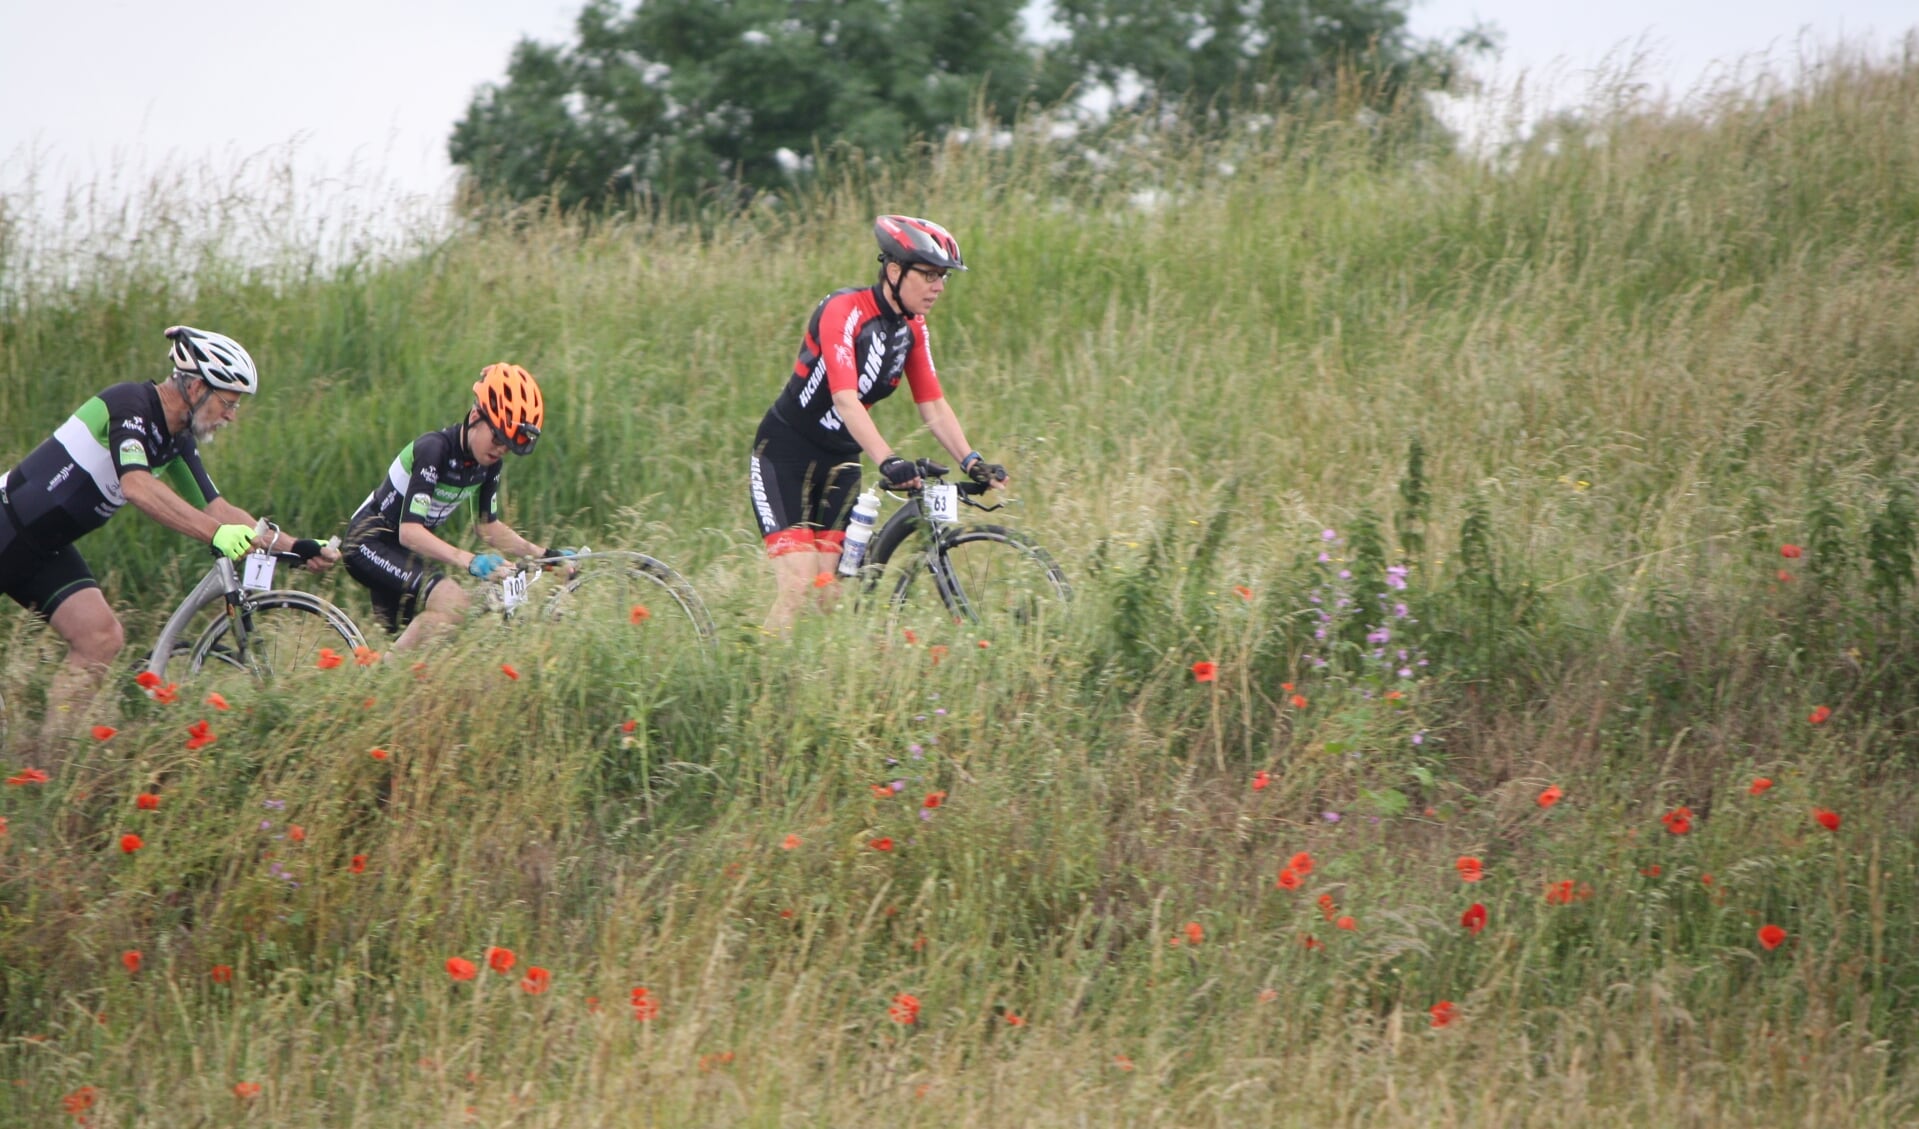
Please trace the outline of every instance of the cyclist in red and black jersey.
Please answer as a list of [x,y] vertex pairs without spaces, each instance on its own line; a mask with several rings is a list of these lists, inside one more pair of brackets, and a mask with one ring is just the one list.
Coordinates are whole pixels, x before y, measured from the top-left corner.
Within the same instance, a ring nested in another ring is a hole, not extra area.
[[275,531],[255,543],[255,518],[220,495],[201,463],[198,446],[235,419],[241,399],[258,391],[259,374],[247,350],[228,337],[182,325],[166,329],[172,373],[165,381],[116,383],[85,402],[48,438],[0,477],[0,591],[41,617],[69,644],[67,660],[49,688],[42,738],[49,746],[71,728],[81,699],[90,695],[125,642],[122,627],[73,542],[103,525],[127,503],[174,531],[208,543],[233,560],[252,548],[299,553],[318,572],[339,558],[315,541]]
[[752,504],[776,572],[778,595],[765,623],[768,630],[782,632],[791,626],[817,577],[835,577],[846,519],[859,488],[861,451],[873,460],[886,485],[898,488],[918,486],[916,465],[897,454],[872,421],[867,408],[893,393],[903,378],[908,383],[920,415],[935,438],[974,480],[999,487],[1007,482],[1006,470],[973,450],[943,392],[930,354],[926,316],[943,292],[949,272],[966,270],[957,241],[938,223],[901,215],[882,215],[874,221],[882,272],[873,287],[837,290],[818,304],[807,326],[791,378],[758,429],[749,468]]

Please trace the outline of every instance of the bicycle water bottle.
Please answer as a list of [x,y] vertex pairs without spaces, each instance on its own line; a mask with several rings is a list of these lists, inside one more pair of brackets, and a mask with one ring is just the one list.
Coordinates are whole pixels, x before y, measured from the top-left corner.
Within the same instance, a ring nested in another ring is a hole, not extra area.
[[867,546],[873,534],[879,507],[879,497],[874,491],[868,490],[860,495],[851,513],[849,523],[845,533],[838,573],[843,576],[851,577],[857,573],[862,563]]

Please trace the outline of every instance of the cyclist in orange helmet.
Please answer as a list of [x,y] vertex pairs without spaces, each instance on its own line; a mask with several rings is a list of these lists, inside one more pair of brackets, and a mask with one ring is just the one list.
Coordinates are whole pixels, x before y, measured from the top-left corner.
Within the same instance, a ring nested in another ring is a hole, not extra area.
[[[537,443],[544,423],[544,399],[535,378],[520,366],[502,362],[487,366],[473,387],[474,402],[462,423],[419,436],[395,457],[386,476],[354,514],[342,544],[347,572],[369,589],[376,614],[388,631],[399,633],[391,649],[402,652],[458,626],[470,603],[468,593],[458,583],[446,584],[445,564],[459,568],[484,581],[506,565],[505,555],[530,558],[572,554],[569,550],[542,549],[507,525],[501,518],[499,488],[504,454],[528,455]],[[434,532],[469,498],[476,499],[479,534],[491,551],[475,553],[457,547]]]

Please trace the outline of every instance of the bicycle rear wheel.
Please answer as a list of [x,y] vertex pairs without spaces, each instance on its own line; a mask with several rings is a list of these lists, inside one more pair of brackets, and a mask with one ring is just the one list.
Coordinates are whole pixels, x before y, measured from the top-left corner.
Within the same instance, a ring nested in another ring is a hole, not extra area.
[[893,603],[903,614],[930,611],[936,605],[956,621],[969,622],[990,633],[1002,630],[1042,630],[1059,616],[1071,596],[1070,584],[1048,553],[1023,535],[998,525],[948,527],[940,533],[937,551],[914,559],[899,575],[893,590]]
[[166,665],[169,678],[184,659],[184,674],[196,678],[196,689],[216,690],[229,683],[241,688],[252,682],[281,677],[296,670],[317,668],[322,647],[350,657],[355,649],[366,645],[363,637],[346,613],[317,596],[293,590],[273,590],[250,597],[234,618],[218,613],[182,656],[177,647]]
[[699,652],[711,644],[716,634],[711,616],[693,586],[673,568],[643,553],[626,551],[596,551],[578,560],[578,573],[550,595],[543,605],[543,617],[605,634],[618,646],[665,653],[676,651]]

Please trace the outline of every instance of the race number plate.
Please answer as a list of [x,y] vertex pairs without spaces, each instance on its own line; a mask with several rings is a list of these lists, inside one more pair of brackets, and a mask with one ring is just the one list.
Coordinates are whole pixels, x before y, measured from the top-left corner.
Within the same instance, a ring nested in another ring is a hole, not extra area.
[[274,556],[264,553],[252,553],[247,556],[242,583],[244,588],[257,591],[264,591],[272,589],[277,562]]
[[922,495],[922,502],[926,515],[930,521],[940,524],[946,524],[958,521],[959,515],[958,488],[951,484],[927,486]]
[[503,603],[505,610],[510,611],[526,603],[528,581],[526,572],[517,572],[502,581]]

